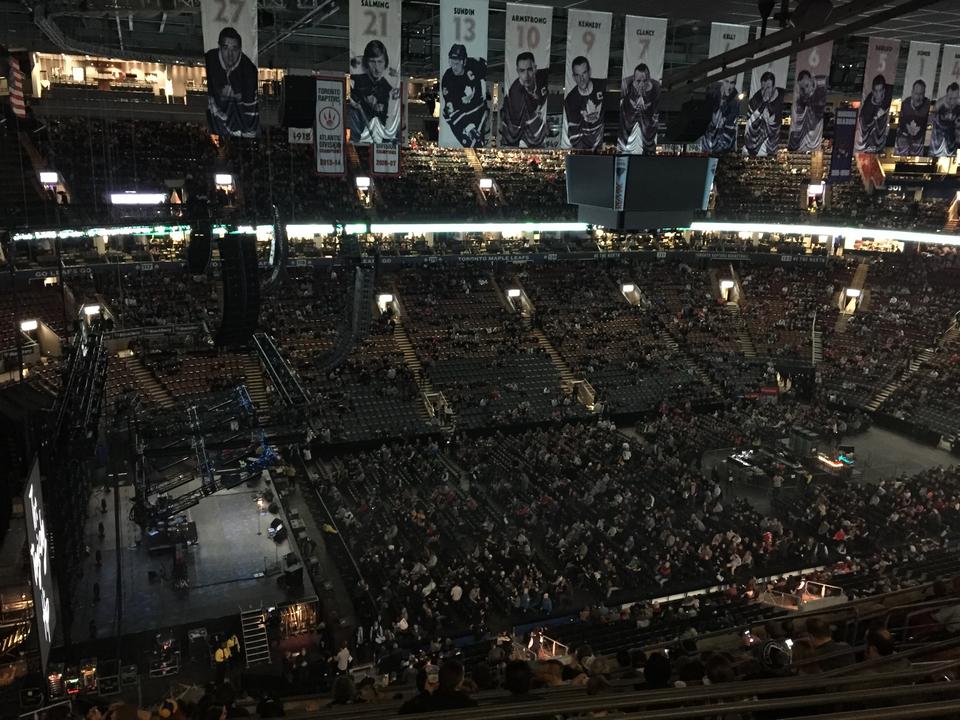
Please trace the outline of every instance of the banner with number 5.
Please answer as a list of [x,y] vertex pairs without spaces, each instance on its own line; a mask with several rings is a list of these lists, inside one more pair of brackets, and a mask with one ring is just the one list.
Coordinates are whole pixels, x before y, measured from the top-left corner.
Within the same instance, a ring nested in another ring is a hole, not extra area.
[[455,148],[466,147],[484,147],[487,143],[490,110],[489,105],[490,96],[487,78],[488,26],[488,0],[440,0],[440,96],[439,143],[441,147]]
[[603,106],[607,83],[611,36],[612,13],[570,9],[568,13],[567,36],[566,40],[565,89],[561,143],[562,148],[594,151],[599,150],[602,144],[604,123]]
[[862,100],[857,122],[854,149],[855,153],[881,153],[886,145],[893,88],[899,56],[900,41],[886,38],[876,38],[870,37],[862,93]]
[[258,89],[258,33],[256,0],[204,0],[201,5],[202,24],[208,96],[207,116],[211,134],[239,137],[256,137],[259,128]]
[[944,45],[940,68],[940,78],[937,94],[932,113],[930,155],[936,157],[945,157],[954,156],[960,146],[960,45]]
[[547,106],[553,7],[508,3],[506,8],[504,88],[500,111],[500,147],[543,148],[548,135]]
[[400,141],[402,115],[400,61],[401,35],[401,0],[350,0],[349,11],[350,80],[349,119],[350,141],[355,144],[394,144]]
[[667,19],[626,15],[625,20],[625,29],[623,70],[620,85],[621,92],[618,143],[618,152],[630,154],[655,154],[657,142],[657,128],[659,120],[659,106],[662,92],[661,85],[666,45]]

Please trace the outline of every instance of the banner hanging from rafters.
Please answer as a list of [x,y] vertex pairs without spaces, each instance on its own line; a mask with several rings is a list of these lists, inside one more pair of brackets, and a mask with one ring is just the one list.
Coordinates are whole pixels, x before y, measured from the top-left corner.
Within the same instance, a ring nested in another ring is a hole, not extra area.
[[508,3],[506,7],[505,41],[504,90],[500,111],[499,145],[504,147],[543,148],[547,140],[548,128],[546,117],[548,93],[553,7]]
[[790,129],[788,135],[788,150],[792,152],[817,152],[822,146],[824,113],[826,108],[833,43],[830,41],[802,51],[797,54]]
[[786,93],[785,87],[789,68],[789,55],[753,68],[752,72],[744,140],[743,154],[753,156],[773,156],[779,148],[784,104]]
[[401,0],[350,0],[349,9],[350,94],[349,103],[349,123],[350,141],[355,144],[388,144],[400,142],[402,110],[400,63],[401,35]]
[[560,144],[561,148],[594,151],[599,150],[602,144],[604,127],[603,104],[606,91],[610,50],[612,13],[570,9],[568,13],[565,72],[565,91]]
[[626,15],[622,77],[620,83],[621,94],[619,115],[618,152],[632,154],[655,154],[657,142],[657,128],[659,120],[659,106],[662,89],[661,85],[666,47],[667,19]]
[[960,45],[944,45],[940,68],[940,76],[936,101],[933,108],[930,147],[930,155],[937,157],[953,157],[960,148]]
[[[737,122],[740,112],[740,102],[739,95],[743,88],[744,74],[740,74],[715,80],[707,89],[707,102],[710,119],[706,129],[698,144],[700,151],[715,154],[736,150]],[[712,23],[709,47],[709,58],[716,57],[745,44],[749,39],[749,27],[744,25],[736,25],[721,23]]]
[[240,137],[255,137],[259,130],[258,85],[258,25],[256,0],[233,0],[229,3],[204,0],[201,5],[201,13],[208,97],[207,116],[211,132],[216,135]]
[[900,156],[924,156],[925,139],[936,73],[940,51],[940,44],[914,41],[909,46],[903,93],[893,154]]
[[865,68],[864,82],[861,94],[862,99],[857,121],[854,148],[855,153],[881,153],[886,146],[893,87],[899,55],[900,41],[886,38],[870,38]]
[[440,47],[441,59],[439,145],[447,148],[482,147],[487,145],[490,120],[490,94],[487,79],[488,35],[488,0],[440,0]]

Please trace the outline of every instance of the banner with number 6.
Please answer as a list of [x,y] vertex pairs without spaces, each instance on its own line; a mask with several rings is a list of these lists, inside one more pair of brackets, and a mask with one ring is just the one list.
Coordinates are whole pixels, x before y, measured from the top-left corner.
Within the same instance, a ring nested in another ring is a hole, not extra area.
[[625,19],[625,32],[622,77],[620,83],[621,96],[618,141],[618,152],[633,154],[655,154],[656,150],[660,100],[662,92],[661,84],[664,62],[668,21],[662,18],[639,17],[627,15]]
[[350,58],[349,129],[351,142],[355,144],[391,144],[400,142],[402,115],[400,61],[401,35],[401,0],[349,0]]
[[943,49],[938,90],[932,113],[932,124],[929,154],[935,157],[953,157],[960,148],[960,45],[945,45]]
[[488,0],[440,0],[440,100],[439,143],[441,147],[457,148],[464,147],[483,147],[487,144],[490,110],[489,106],[490,96],[487,77],[488,25]]
[[788,136],[788,150],[792,152],[814,152],[819,150],[822,144],[824,115],[826,107],[833,43],[830,41],[798,53],[796,59],[796,66],[790,129]]
[[565,94],[564,99],[561,144],[561,148],[597,151],[602,145],[604,124],[603,105],[606,92],[610,50],[612,13],[571,9],[568,13],[566,48]]
[[506,147],[543,148],[549,131],[546,118],[552,27],[553,7],[508,3],[506,7],[504,88],[500,111],[499,145]]
[[211,133],[222,136],[255,137],[259,130],[258,87],[258,32],[256,0],[205,0],[201,5],[201,12],[208,96],[207,117]]
[[893,88],[899,55],[900,41],[886,38],[876,38],[870,37],[862,93],[862,100],[857,122],[854,146],[855,153],[881,153],[886,145]]

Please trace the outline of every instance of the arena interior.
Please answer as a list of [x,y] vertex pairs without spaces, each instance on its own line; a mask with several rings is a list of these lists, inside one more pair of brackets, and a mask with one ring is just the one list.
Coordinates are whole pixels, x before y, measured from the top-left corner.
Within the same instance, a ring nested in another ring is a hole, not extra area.
[[404,714],[461,719],[888,719],[960,717],[960,9],[953,0],[705,0],[515,4],[494,0],[0,0],[0,718],[220,720],[244,716],[364,720]]

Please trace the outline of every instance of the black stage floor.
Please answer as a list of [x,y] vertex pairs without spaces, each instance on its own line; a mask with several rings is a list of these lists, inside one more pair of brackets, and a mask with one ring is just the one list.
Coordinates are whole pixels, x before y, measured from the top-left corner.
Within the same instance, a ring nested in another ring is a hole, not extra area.
[[[141,530],[129,518],[133,494],[133,486],[120,486],[120,518],[121,538],[120,563],[122,614],[117,627],[117,552],[115,540],[114,498],[112,492],[96,492],[92,498],[85,533],[89,552],[75,603],[74,637],[79,640],[87,636],[91,618],[96,622],[98,638],[188,624],[238,614],[243,610],[270,606],[315,595],[307,573],[303,573],[303,589],[290,594],[277,583],[286,554],[296,549],[288,539],[277,545],[268,535],[268,526],[276,516],[268,512],[258,513],[257,497],[266,485],[258,480],[256,487],[243,486],[207,497],[187,512],[197,527],[198,544],[188,547],[189,589],[183,590],[173,588],[173,550],[150,553],[141,542]],[[97,524],[102,520],[107,530],[103,541],[98,538]],[[94,602],[93,585],[97,581],[100,586],[101,601]],[[102,566],[97,569],[94,555],[98,548],[102,554]],[[100,514],[100,499],[107,499],[108,513]],[[149,570],[167,579],[150,579]],[[184,492],[193,486],[188,485],[177,492]]]

